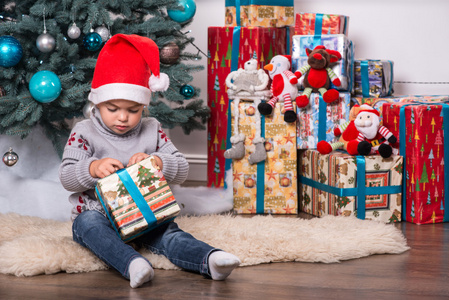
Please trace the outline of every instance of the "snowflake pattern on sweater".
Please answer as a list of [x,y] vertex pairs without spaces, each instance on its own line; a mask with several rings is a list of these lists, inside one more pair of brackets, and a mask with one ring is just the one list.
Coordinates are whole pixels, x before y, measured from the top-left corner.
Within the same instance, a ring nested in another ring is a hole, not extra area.
[[187,177],[189,167],[184,155],[178,151],[162,129],[160,124],[155,118],[144,118],[138,126],[126,134],[120,135],[112,132],[98,119],[91,117],[91,119],[79,122],[73,128],[65,147],[61,165],[59,171],[60,180],[66,190],[74,192],[68,199],[73,206],[72,213],[72,220],[84,210],[96,210],[105,213],[100,203],[96,198],[94,188],[98,179],[91,176],[89,168],[92,161],[108,157],[120,160],[125,167],[133,154],[141,152],[150,155],[156,155],[162,160],[163,166],[162,172],[168,183],[178,184],[183,182]]
[[86,150],[87,152],[89,145],[89,143],[86,138],[84,138],[82,134],[79,134],[77,139],[77,133],[75,132],[73,132],[70,136],[67,143],[67,146],[72,146],[72,143],[77,142],[77,147],[83,150]]

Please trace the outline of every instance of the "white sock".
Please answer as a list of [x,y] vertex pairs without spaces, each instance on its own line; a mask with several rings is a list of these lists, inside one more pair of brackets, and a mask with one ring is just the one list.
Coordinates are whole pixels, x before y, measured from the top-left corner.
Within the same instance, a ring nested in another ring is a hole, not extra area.
[[234,255],[223,251],[216,251],[211,253],[208,259],[208,263],[210,272],[213,280],[223,280],[229,276],[233,270],[235,268],[241,263],[240,259]]
[[147,282],[149,282],[154,276],[154,271],[151,265],[144,259],[140,257],[139,257],[132,260],[129,267],[130,286],[133,288],[136,288]]

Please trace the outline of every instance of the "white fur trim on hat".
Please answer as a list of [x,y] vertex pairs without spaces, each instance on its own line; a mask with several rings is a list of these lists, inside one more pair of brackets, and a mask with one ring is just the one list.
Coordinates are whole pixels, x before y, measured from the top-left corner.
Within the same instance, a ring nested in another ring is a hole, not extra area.
[[151,97],[151,91],[147,88],[139,85],[123,83],[112,83],[103,85],[95,89],[91,89],[91,90],[87,98],[96,105],[102,102],[117,99],[124,99],[136,102],[145,105],[149,105]]
[[160,73],[159,76],[156,76],[152,74],[149,79],[149,87],[151,91],[165,91],[168,89],[169,85],[169,79],[168,75],[164,73]]
[[368,104],[364,104],[360,106],[360,111],[359,109],[358,115],[362,113],[371,113],[377,115],[379,117],[380,115],[379,111],[371,106],[367,105]]

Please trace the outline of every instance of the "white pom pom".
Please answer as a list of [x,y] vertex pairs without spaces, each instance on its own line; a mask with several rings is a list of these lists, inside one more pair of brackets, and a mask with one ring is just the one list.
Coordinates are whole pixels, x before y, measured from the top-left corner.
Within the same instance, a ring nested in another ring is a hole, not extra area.
[[158,77],[153,75],[153,73],[150,77],[149,82],[149,87],[151,91],[165,91],[168,89],[169,85],[169,79],[168,75],[164,73],[160,73],[160,74]]

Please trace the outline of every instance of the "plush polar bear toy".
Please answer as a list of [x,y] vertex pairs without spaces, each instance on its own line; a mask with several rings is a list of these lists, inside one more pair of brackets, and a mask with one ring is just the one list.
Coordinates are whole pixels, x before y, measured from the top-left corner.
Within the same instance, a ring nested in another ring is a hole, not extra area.
[[[258,63],[256,59],[251,59],[244,63],[244,68],[240,68],[236,71],[231,72],[227,77],[225,82],[228,88],[228,98],[234,100],[234,132],[230,139],[232,147],[224,152],[224,157],[230,159],[242,159],[245,154],[245,147],[244,142],[246,138],[244,134],[239,132],[239,103],[241,99],[253,101],[256,107],[263,100],[270,97],[271,93],[267,88],[269,82],[269,78],[265,71],[258,68]],[[266,159],[267,155],[264,146],[265,139],[261,137],[260,118],[257,110],[254,110],[256,123],[256,134],[252,141],[255,146],[255,151],[251,153],[248,159],[250,164],[254,164]]]

